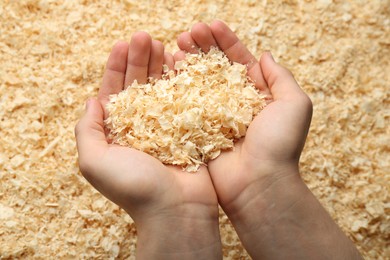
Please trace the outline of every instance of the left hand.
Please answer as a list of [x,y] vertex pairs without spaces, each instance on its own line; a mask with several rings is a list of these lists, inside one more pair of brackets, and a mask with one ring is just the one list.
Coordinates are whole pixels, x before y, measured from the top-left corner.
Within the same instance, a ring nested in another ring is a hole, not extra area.
[[291,172],[297,172],[299,159],[310,124],[312,109],[311,101],[298,85],[289,71],[275,62],[269,54],[264,54],[260,61],[254,57],[227,25],[220,21],[216,21],[209,25],[202,23],[195,24],[190,32],[184,32],[178,38],[178,45],[181,50],[174,55],[176,60],[183,59],[186,52],[195,53],[200,49],[205,52],[209,51],[211,46],[215,46],[225,53],[231,62],[236,62],[247,66],[247,74],[254,82],[256,87],[266,98],[268,104],[253,120],[249,126],[246,135],[235,143],[234,149],[221,152],[220,156],[208,163],[208,168],[221,206],[229,217],[242,209],[255,196],[259,196],[273,182],[286,176],[296,178],[299,174],[292,176]]

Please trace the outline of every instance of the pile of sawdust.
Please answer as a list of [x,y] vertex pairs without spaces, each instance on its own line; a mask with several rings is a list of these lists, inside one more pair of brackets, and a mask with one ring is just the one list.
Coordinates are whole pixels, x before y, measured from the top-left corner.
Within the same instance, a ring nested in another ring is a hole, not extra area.
[[234,141],[244,136],[249,125],[257,114],[265,105],[265,98],[259,92],[247,76],[247,69],[245,65],[236,63],[232,64],[223,52],[214,47],[207,53],[187,54],[185,60],[177,62],[175,66],[176,74],[172,71],[158,79],[145,84],[140,84],[136,81],[125,90],[115,95],[110,95],[110,101],[107,105],[109,116],[106,120],[106,126],[110,130],[109,139],[118,144],[134,148],[149,154],[166,164],[182,166],[187,172],[196,172],[200,166],[217,157],[224,150],[233,148]]
[[[96,192],[81,176],[78,170],[73,128],[81,114],[87,97],[96,95],[110,49],[117,39],[129,39],[134,30],[145,30],[173,50],[178,33],[190,28],[197,21],[211,22],[215,18],[226,21],[255,55],[259,56],[263,50],[270,50],[278,60],[292,70],[298,81],[314,102],[314,116],[311,129],[301,162],[302,176],[310,188],[367,259],[384,259],[389,257],[390,221],[389,187],[390,151],[390,99],[389,95],[390,69],[390,1],[336,1],[328,0],[306,1],[256,1],[252,0],[226,1],[173,0],[148,2],[128,0],[106,1],[83,0],[71,1],[25,0],[15,1],[0,1],[0,246],[0,259],[18,258],[128,258],[135,253],[136,234],[133,221],[121,210]],[[221,212],[220,225],[225,258],[248,258],[226,216]]]

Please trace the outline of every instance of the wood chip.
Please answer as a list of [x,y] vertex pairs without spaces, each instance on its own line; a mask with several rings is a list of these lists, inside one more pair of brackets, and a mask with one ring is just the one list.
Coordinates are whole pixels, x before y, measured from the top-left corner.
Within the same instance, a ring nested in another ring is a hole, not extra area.
[[[189,30],[196,20],[210,23],[214,19],[226,20],[257,58],[265,50],[270,50],[277,60],[292,70],[297,80],[314,102],[314,113],[312,125],[301,161],[301,173],[306,183],[336,221],[353,241],[366,259],[388,259],[390,230],[390,158],[390,62],[390,18],[388,1],[375,0],[369,1],[257,1],[253,0],[225,1],[153,0],[147,3],[133,0],[109,1],[75,1],[23,0],[17,1],[0,1],[0,216],[0,259],[134,259],[136,240],[135,224],[129,216],[93,189],[78,172],[77,157],[73,128],[83,111],[86,99],[96,95],[101,81],[106,60],[113,45],[118,39],[127,40],[135,30],[145,30],[155,38],[164,42],[168,51],[176,50],[176,39],[179,33]],[[249,259],[228,219],[221,211],[220,226],[224,257],[228,259]]]
[[217,157],[222,150],[233,148],[234,142],[245,135],[247,128],[254,118],[265,106],[265,97],[261,95],[247,76],[246,66],[235,63],[231,64],[222,51],[212,48],[208,53],[188,54],[186,59],[176,64],[176,76],[172,71],[159,80],[154,80],[146,84],[139,84],[135,82],[125,90],[118,94],[110,96],[110,101],[107,105],[109,116],[106,121],[106,125],[110,132],[109,138],[115,143],[137,149],[152,155],[164,163],[174,165],[179,165],[189,172],[196,171],[200,166]]

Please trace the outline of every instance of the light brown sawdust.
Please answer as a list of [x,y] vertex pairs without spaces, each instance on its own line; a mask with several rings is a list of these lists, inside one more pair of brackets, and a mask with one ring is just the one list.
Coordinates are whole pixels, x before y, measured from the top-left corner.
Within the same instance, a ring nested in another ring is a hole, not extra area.
[[[146,30],[173,50],[178,33],[188,29],[197,21],[209,22],[216,18],[226,21],[258,57],[264,50],[271,50],[276,58],[292,70],[298,81],[313,100],[315,110],[312,126],[301,162],[303,178],[314,193],[367,259],[388,259],[390,254],[390,203],[389,199],[390,139],[390,100],[389,96],[390,68],[390,0],[337,2],[333,0],[303,1],[257,1],[251,0],[229,1],[131,1],[73,1],[29,0],[13,1],[0,1],[0,120],[0,258],[6,259],[17,258],[132,258],[135,252],[136,234],[133,222],[124,212],[96,192],[78,173],[73,127],[83,110],[85,99],[96,94],[111,46],[117,39],[128,39],[135,30]],[[225,258],[248,258],[226,216],[221,212],[220,221]]]
[[247,128],[254,118],[266,104],[265,97],[255,87],[254,83],[247,75],[246,65],[230,62],[227,56],[219,49],[212,47],[208,53],[187,54],[184,60],[176,62],[175,67],[176,73],[172,70],[163,75],[161,79],[150,79],[146,84],[139,84],[136,80],[123,91],[117,94],[110,95],[109,101],[106,107],[109,115],[105,122],[106,126],[109,131],[108,138],[114,143],[142,151],[158,159],[164,164],[181,166],[186,172],[196,172],[201,166],[218,157],[222,150],[233,149],[235,141],[246,135]]

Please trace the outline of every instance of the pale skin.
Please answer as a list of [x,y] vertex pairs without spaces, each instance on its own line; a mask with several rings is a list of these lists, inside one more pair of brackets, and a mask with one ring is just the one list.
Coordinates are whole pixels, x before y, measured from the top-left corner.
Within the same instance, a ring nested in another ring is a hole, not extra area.
[[130,44],[121,41],[115,45],[108,60],[101,88],[96,99],[90,99],[87,103],[86,113],[76,127],[76,132],[80,169],[87,180],[98,190],[108,198],[119,205],[129,213],[136,223],[138,236],[137,251],[137,258],[143,259],[221,259],[221,245],[218,224],[218,200],[207,169],[204,165],[196,174],[189,174],[182,171],[180,167],[166,166],[153,157],[136,150],[108,143],[104,130],[104,106],[107,102],[109,95],[118,93],[135,80],[141,83],[146,82],[148,75],[157,78],[161,77],[163,62],[173,67],[173,57],[168,53],[164,53],[164,47],[160,42],[152,40],[149,35],[143,32],[139,32],[133,35]]
[[[289,71],[274,61],[270,53],[263,54],[259,61],[255,58],[223,22],[216,21],[209,25],[202,23],[195,24],[190,32],[182,33],[178,38],[179,51],[173,56],[165,52],[162,44],[153,40],[145,33],[135,33],[130,43],[120,42],[115,45],[107,63],[102,85],[97,99],[90,99],[87,104],[87,111],[76,127],[76,133],[81,171],[88,181],[103,194],[126,210],[133,218],[137,226],[138,233],[137,256],[141,259],[160,258],[173,259],[221,259],[221,245],[218,227],[218,202],[233,224],[244,246],[253,259],[359,259],[360,255],[352,243],[337,226],[303,182],[299,174],[299,160],[309,128],[312,112],[312,102],[301,89]],[[246,137],[237,142],[233,150],[223,152],[219,157],[209,163],[207,168],[202,166],[196,174],[187,174],[177,167],[164,165],[152,157],[136,150],[109,144],[105,136],[103,120],[107,113],[103,110],[109,95],[120,92],[133,81],[146,82],[147,77],[161,78],[163,62],[172,68],[175,61],[183,59],[186,52],[196,53],[199,49],[207,52],[211,46],[218,46],[231,61],[242,63],[248,66],[248,76],[252,78],[260,92],[267,96],[268,105],[254,120],[249,127]]]

